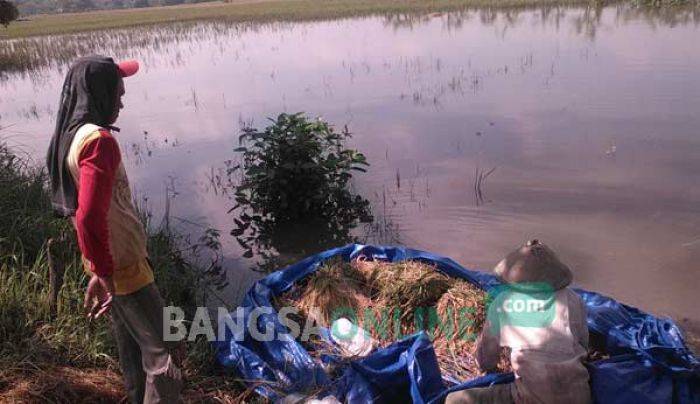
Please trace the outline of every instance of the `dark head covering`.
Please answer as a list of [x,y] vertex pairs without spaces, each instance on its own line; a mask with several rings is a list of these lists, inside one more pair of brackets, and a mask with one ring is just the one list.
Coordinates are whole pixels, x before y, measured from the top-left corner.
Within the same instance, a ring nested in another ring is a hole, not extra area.
[[47,154],[47,163],[51,186],[51,195],[53,211],[61,217],[74,216],[77,208],[77,190],[66,163],[66,159],[73,139],[78,129],[83,125],[89,123],[104,127],[111,125],[110,119],[114,114],[120,76],[118,67],[111,58],[99,56],[89,56],[78,59],[69,69],[63,87],[56,122],[55,130]]
[[555,252],[547,246],[535,239],[528,242],[516,250],[507,255],[504,259],[497,264],[494,271],[499,278],[508,284],[529,283],[544,283],[550,286],[555,290],[561,289],[569,285],[573,278],[571,270],[563,263],[559,259]]

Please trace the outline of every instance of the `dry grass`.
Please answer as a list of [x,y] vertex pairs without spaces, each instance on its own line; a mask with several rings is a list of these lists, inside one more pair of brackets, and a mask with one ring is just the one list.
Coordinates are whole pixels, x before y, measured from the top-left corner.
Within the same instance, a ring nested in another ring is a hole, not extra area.
[[339,310],[352,310],[356,312],[360,311],[367,303],[362,291],[361,277],[348,266],[339,261],[332,261],[323,266],[323,267],[301,283],[291,292],[278,299],[278,307],[289,306],[293,305],[299,309],[301,315],[305,318],[311,318],[324,327],[329,327],[335,312]]
[[[126,396],[122,376],[113,368],[78,368],[59,365],[24,362],[5,367],[0,372],[0,402],[33,404],[56,403],[101,403],[108,404],[125,402]],[[193,380],[187,380],[182,396],[184,403],[205,403],[236,404],[248,402],[265,402],[261,398],[257,397],[252,388],[243,388],[240,381],[222,376],[209,376],[205,377],[197,377]]]
[[450,279],[432,266],[414,261],[405,261],[393,264],[376,262],[371,277],[372,286],[378,289],[375,299],[389,307],[398,307],[403,310],[410,310],[421,307],[434,305],[438,300],[450,287]]
[[476,339],[482,328],[485,321],[487,297],[486,293],[465,281],[457,281],[440,299],[437,304],[437,311],[439,318],[444,319],[448,327],[446,330],[441,329],[437,330],[433,341],[439,365],[443,374],[447,374],[459,380],[466,380],[479,375],[478,366],[474,357]]
[[255,403],[259,402],[264,403],[268,401],[258,396],[254,391],[254,387],[242,388],[242,383],[238,380],[232,380],[222,376],[209,376],[187,384],[182,395],[182,400],[186,403],[207,403],[228,404]]
[[33,403],[119,403],[125,395],[122,379],[118,373],[110,369],[80,369],[64,366],[54,366],[38,367],[33,364],[25,363],[10,369],[4,369],[0,374],[0,402]]
[[[357,260],[350,264],[337,261],[328,263],[287,293],[277,299],[277,307],[294,306],[300,309],[300,320],[304,321],[315,310],[320,311],[322,319],[320,323],[327,327],[335,317],[332,313],[340,308],[351,309],[355,314],[357,323],[374,339],[376,347],[385,347],[410,334],[424,329],[432,337],[442,374],[457,380],[466,380],[481,374],[473,355],[476,335],[481,331],[485,318],[486,293],[467,282],[447,277],[432,266],[414,261],[392,263]],[[499,370],[510,371],[509,356],[504,351]],[[312,344],[307,344],[307,348],[315,349],[328,354],[331,350]],[[431,321],[430,310],[438,316]]]
[[[475,339],[478,334],[483,327],[486,315],[487,294],[482,290],[476,287],[468,282],[459,280],[437,301],[437,312],[440,317],[448,319],[452,328],[454,338],[463,339]],[[466,322],[462,319],[461,314],[469,314],[470,322]]]

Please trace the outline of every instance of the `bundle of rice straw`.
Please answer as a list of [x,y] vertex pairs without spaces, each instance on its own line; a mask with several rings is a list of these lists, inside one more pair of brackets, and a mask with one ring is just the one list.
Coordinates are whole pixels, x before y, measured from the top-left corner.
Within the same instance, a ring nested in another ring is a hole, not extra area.
[[375,262],[373,264],[363,263],[357,266],[368,281],[372,295],[372,299],[376,305],[399,310],[402,324],[408,326],[412,324],[414,312],[417,308],[433,306],[444,293],[449,289],[451,280],[432,266],[416,261],[403,261],[398,263]]
[[459,340],[475,341],[484,324],[486,315],[487,293],[466,281],[457,280],[448,291],[444,293],[437,303],[436,307],[438,316],[444,321],[448,321],[450,327],[451,335],[447,335],[439,329],[436,335],[436,339],[440,339],[456,341]]
[[350,265],[339,260],[334,260],[326,263],[316,272],[298,284],[294,290],[276,299],[277,307],[294,306],[299,309],[300,315],[305,318],[313,319],[322,326],[329,327],[333,316],[336,311],[341,309],[346,310],[360,311],[362,307],[366,306],[368,300],[362,293],[362,279],[359,275]]
[[[480,371],[474,355],[478,336],[484,326],[488,301],[487,293],[467,281],[457,280],[453,285],[439,300],[436,307],[437,314],[446,327],[439,328],[435,330],[433,343],[441,370],[443,374],[449,375],[458,380],[465,380],[481,375]],[[497,370],[503,372],[511,371],[509,354],[506,350],[502,350]]]

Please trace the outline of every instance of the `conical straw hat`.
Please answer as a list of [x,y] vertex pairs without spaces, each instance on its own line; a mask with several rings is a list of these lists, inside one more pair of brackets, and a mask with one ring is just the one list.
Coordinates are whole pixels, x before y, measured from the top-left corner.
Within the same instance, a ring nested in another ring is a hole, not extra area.
[[570,284],[573,276],[571,270],[563,263],[559,259],[555,253],[549,247],[535,239],[527,242],[518,249],[510,253],[495,266],[494,271],[504,282],[511,284],[516,283],[546,283],[556,290],[563,288]]

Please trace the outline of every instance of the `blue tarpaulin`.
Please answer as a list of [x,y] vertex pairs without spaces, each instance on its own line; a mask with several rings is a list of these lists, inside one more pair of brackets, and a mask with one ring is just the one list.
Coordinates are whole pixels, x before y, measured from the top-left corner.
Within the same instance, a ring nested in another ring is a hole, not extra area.
[[[386,247],[352,244],[322,252],[274,273],[255,283],[246,294],[242,306],[246,325],[253,309],[265,309],[265,313],[257,318],[258,330],[274,331],[275,338],[267,342],[253,337],[248,327],[235,336],[227,330],[226,340],[217,342],[218,358],[221,364],[255,387],[258,394],[275,400],[292,393],[313,393],[332,394],[342,402],[359,403],[406,402],[423,403],[440,403],[449,392],[469,388],[509,382],[514,379],[513,374],[489,374],[448,388],[443,382],[432,345],[426,334],[419,333],[401,340],[385,348],[375,350],[366,357],[345,364],[330,377],[321,365],[312,359],[306,349],[290,336],[287,327],[280,323],[272,302],[273,298],[287,291],[298,281],[317,270],[322,262],[334,257],[341,257],[347,261],[359,256],[388,261],[417,260],[431,264],[448,276],[464,279],[487,291],[500,283],[492,274],[465,269],[451,259],[423,251],[400,247]],[[591,336],[604,341],[609,358],[588,364],[593,398],[598,403],[700,403],[700,362],[686,346],[679,328],[669,319],[658,318],[594,292],[575,289],[587,305],[587,320]]]

